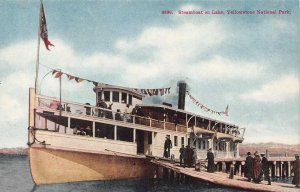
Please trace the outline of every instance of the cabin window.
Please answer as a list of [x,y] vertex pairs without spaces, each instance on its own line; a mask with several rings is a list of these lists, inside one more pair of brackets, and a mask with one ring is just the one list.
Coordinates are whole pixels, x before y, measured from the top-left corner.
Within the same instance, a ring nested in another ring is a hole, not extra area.
[[152,132],[148,132],[148,144],[152,144]]
[[132,105],[132,95],[129,95],[129,100],[128,104],[131,105]]
[[184,145],[184,137],[181,137],[181,145],[185,146]]
[[215,150],[218,150],[218,143],[216,142],[214,142],[215,148]]
[[104,91],[104,101],[110,101],[110,91]]
[[97,123],[96,121],[95,126],[95,137],[102,138],[110,139],[114,139],[114,126],[112,125],[100,123]]
[[119,102],[119,92],[115,91],[113,91],[112,101],[115,102]]
[[118,126],[117,129],[117,140],[124,141],[133,142],[133,129],[125,127]]
[[127,103],[127,93],[122,93],[121,102],[123,103]]
[[201,142],[202,141],[198,140],[198,149],[201,149]]
[[102,92],[98,92],[98,101],[101,101],[102,99]]
[[174,136],[174,146],[178,146],[178,136]]
[[[75,129],[73,129],[73,134],[79,135],[88,136],[92,137],[93,136],[92,123],[91,121],[88,121],[72,118],[70,120],[70,127]],[[53,128],[56,129],[56,127]]]
[[202,149],[206,149],[206,141],[204,139],[202,142]]

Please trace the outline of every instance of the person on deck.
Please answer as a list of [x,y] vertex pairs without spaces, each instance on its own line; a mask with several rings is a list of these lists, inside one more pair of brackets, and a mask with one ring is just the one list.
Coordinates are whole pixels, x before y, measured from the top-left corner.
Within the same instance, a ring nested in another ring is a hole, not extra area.
[[193,163],[191,164],[196,165],[197,159],[197,152],[196,147],[193,147]]
[[166,136],[166,139],[164,145],[164,157],[169,158],[170,156],[170,150],[172,147],[172,143],[169,137],[170,136]]
[[185,168],[185,162],[184,162],[186,158],[186,150],[184,146],[185,145],[182,145],[179,151],[180,153],[180,165],[181,167],[183,163],[184,166]]
[[264,153],[261,153],[262,160],[261,161],[262,166],[262,170],[260,178],[261,181],[263,179],[261,179],[264,174],[264,179],[268,181],[268,185],[271,185],[271,182],[269,174],[269,163],[267,158],[266,158]]
[[248,180],[250,183],[252,176],[253,178],[253,157],[252,157],[250,152],[248,152],[247,155],[245,163],[245,176]]
[[260,175],[262,170],[261,165],[261,159],[257,151],[254,153],[253,166],[253,180],[255,183],[259,183],[261,181],[260,179]]
[[207,172],[209,172],[213,173],[214,171],[214,153],[213,155],[212,150],[213,149],[209,148],[207,154],[207,156],[206,160],[208,160]]
[[100,129],[98,127],[96,130],[95,137],[100,137]]
[[115,120],[120,121],[122,121],[121,112],[120,114],[120,109],[117,109],[117,113],[115,115]]
[[175,113],[173,117],[174,118],[174,122],[175,128],[176,130],[176,128],[179,123],[179,118],[177,113]]
[[296,154],[295,157],[295,159],[293,163],[293,167],[291,171],[294,173],[294,178],[293,176],[292,184],[296,185],[295,187],[299,188],[300,180],[299,176],[300,172],[300,168],[299,170],[300,165],[299,154]]

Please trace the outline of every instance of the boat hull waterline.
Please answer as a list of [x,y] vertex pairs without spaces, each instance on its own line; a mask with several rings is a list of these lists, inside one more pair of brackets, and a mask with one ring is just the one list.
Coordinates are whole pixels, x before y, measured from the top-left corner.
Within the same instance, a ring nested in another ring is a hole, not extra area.
[[43,184],[63,183],[70,182],[86,181],[105,180],[132,179],[140,179],[153,178],[156,168],[148,159],[144,158],[123,156],[119,154],[101,154],[85,152],[81,152],[35,147],[30,147],[29,153],[31,173],[34,183],[38,185]]

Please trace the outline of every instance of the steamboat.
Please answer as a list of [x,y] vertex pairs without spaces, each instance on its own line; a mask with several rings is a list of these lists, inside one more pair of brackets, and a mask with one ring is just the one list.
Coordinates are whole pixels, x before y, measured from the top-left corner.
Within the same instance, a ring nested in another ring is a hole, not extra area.
[[153,104],[145,103],[143,94],[135,89],[99,83],[92,89],[95,93],[95,104],[74,102],[38,94],[34,88],[29,88],[29,115],[28,138],[30,169],[33,180],[37,185],[42,184],[100,180],[155,178],[156,166],[150,162],[149,157],[163,157],[165,137],[169,137],[172,142],[171,159],[179,159],[179,147],[188,145],[194,148],[198,158],[206,158],[207,149],[211,148],[216,158],[239,158],[239,144],[243,141],[244,129],[239,128],[239,126],[199,115],[185,110],[186,88],[186,83],[179,81],[177,85],[178,93],[178,107],[167,103]]
[[[28,133],[29,161],[32,178],[35,184],[45,184],[84,181],[101,180],[134,179],[151,178],[155,177],[156,167],[148,157],[162,157],[164,153],[164,143],[166,137],[170,138],[173,146],[170,152],[172,159],[179,159],[179,147],[189,145],[194,147],[199,158],[205,158],[207,149],[212,148],[216,157],[223,158],[239,157],[238,145],[243,141],[242,130],[236,125],[201,116],[185,110],[186,83],[178,82],[178,107],[167,103],[155,104],[145,102],[144,98],[145,92],[137,89],[106,84],[87,80],[94,83],[95,100],[94,104],[69,101],[61,99],[61,85],[59,98],[42,95],[38,90],[39,60],[40,38],[44,41],[46,49],[50,51],[49,46],[55,46],[49,41],[44,8],[41,0],[40,8],[35,88],[29,88],[29,110]],[[159,92],[164,93],[170,89],[148,90],[148,95],[155,95]],[[62,72],[53,69],[52,73],[61,80]],[[64,73],[70,79],[74,79],[78,82],[85,80]]]

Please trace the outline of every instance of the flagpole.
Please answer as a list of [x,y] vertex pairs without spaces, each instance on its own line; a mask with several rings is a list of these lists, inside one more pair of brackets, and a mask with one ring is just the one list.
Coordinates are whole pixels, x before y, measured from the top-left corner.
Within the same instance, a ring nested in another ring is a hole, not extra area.
[[35,84],[35,93],[38,94],[38,83],[39,67],[39,60],[40,44],[40,32],[41,28],[40,30],[41,22],[41,14],[42,4],[42,0],[40,0],[40,4],[39,19],[38,34],[38,38],[37,51],[36,66]]
[[[61,76],[63,75],[60,75],[59,80],[59,114],[61,117],[62,111],[62,90],[61,92],[62,88],[62,83],[61,79],[62,81]],[[61,72],[61,69],[58,70]]]

